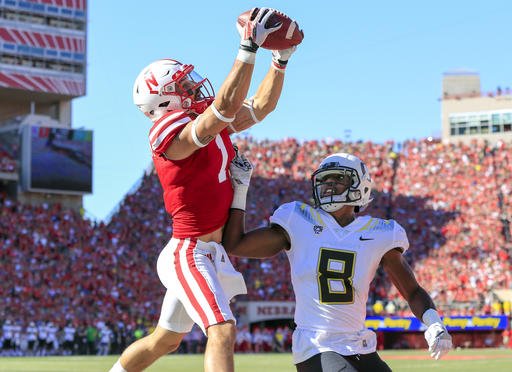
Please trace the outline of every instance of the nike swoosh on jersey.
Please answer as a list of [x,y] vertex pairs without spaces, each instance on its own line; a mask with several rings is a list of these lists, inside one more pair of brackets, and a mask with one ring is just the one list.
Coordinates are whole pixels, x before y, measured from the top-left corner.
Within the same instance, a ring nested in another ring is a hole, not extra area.
[[360,235],[359,240],[363,241],[374,240],[374,238],[363,238],[363,236],[361,236]]

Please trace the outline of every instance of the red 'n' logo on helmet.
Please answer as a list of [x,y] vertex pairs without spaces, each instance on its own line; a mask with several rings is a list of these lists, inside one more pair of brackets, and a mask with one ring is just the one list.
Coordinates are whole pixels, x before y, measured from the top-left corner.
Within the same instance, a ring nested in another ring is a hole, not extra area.
[[157,94],[160,92],[157,90],[155,90],[151,87],[158,87],[158,82],[151,71],[149,74],[146,74],[145,79],[146,84],[149,90],[149,93],[152,94]]

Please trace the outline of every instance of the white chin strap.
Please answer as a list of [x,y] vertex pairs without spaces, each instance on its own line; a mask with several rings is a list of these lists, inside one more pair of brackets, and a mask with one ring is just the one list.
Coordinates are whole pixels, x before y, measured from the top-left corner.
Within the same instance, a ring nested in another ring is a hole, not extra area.
[[[349,191],[349,189],[339,195],[327,196],[319,199],[320,201],[320,208],[327,212],[334,212],[340,209],[345,205],[352,206],[359,206],[361,211],[365,209],[367,204],[363,205],[358,204],[361,201],[355,202],[346,202]],[[351,193],[360,193],[357,190]]]
[[342,208],[344,204],[343,203],[339,203],[333,202],[331,203],[325,204],[321,204],[320,207],[323,210],[327,212],[334,212]]
[[348,190],[347,188],[342,194],[323,197],[319,199],[321,204],[320,206],[324,211],[329,212],[333,212],[338,210],[342,208],[346,203],[341,202],[347,199]]

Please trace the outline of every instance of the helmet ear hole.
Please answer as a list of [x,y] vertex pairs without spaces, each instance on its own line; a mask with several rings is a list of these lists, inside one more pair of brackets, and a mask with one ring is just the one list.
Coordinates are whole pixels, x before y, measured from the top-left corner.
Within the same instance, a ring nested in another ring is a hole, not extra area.
[[182,101],[182,107],[185,109],[187,109],[191,107],[192,100],[189,98],[188,98]]

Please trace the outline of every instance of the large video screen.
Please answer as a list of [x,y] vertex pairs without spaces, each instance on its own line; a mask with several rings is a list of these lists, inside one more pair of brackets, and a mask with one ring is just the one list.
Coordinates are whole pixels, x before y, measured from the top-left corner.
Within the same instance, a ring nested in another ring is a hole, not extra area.
[[93,134],[91,130],[35,126],[30,125],[24,128],[23,132],[22,167],[22,187],[29,191],[81,194],[92,192],[92,162]]

